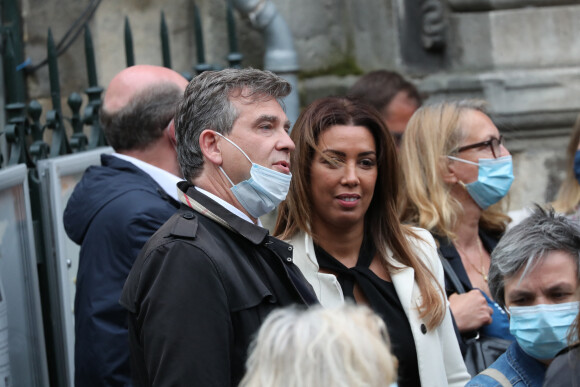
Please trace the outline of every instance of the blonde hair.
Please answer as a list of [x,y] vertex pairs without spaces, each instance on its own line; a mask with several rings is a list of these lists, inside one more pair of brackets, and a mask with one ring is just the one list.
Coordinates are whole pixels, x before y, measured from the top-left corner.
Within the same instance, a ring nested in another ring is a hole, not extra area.
[[390,271],[396,270],[387,260],[387,248],[391,249],[396,260],[405,266],[413,268],[415,272],[415,279],[421,292],[423,302],[419,307],[419,317],[424,318],[428,329],[432,329],[440,324],[445,314],[444,294],[432,272],[425,262],[416,256],[409,243],[409,239],[418,238],[409,226],[401,225],[398,218],[397,205],[399,198],[399,178],[400,170],[396,148],[393,139],[377,111],[363,102],[346,97],[330,97],[316,100],[301,113],[291,133],[291,137],[295,144],[295,149],[292,155],[291,170],[293,177],[286,200],[281,203],[275,228],[273,234],[282,239],[289,239],[301,230],[309,234],[316,241],[316,234],[310,229],[312,209],[310,171],[313,158],[318,150],[318,139],[323,132],[336,125],[349,125],[366,127],[371,133],[375,141],[378,171],[373,197],[365,216],[365,231],[371,238],[382,260],[382,264]]
[[[453,240],[456,236],[454,232],[458,219],[463,212],[462,204],[450,194],[452,186],[443,181],[443,175],[447,169],[448,160],[446,156],[454,154],[466,135],[461,127],[461,121],[465,111],[474,110],[485,113],[483,100],[463,100],[462,101],[446,102],[420,107],[411,118],[406,128],[400,152],[400,157],[404,180],[401,185],[403,193],[399,205],[400,217],[402,221],[417,225],[439,236],[447,237]],[[509,218],[502,209],[502,201],[483,211],[479,225],[486,230],[504,232]]]
[[574,212],[580,201],[580,185],[574,173],[574,158],[580,142],[580,115],[579,115],[572,131],[566,153],[566,176],[559,189],[556,199],[553,203],[553,206],[555,210],[561,213],[568,214]]
[[396,380],[396,360],[391,353],[386,328],[383,320],[367,307],[345,304],[337,308],[324,308],[317,306],[304,310],[294,307],[278,309],[270,314],[261,327],[256,338],[250,347],[250,353],[246,365],[247,371],[239,386],[244,387],[312,387],[325,386],[344,387],[357,386],[380,387],[388,385]]

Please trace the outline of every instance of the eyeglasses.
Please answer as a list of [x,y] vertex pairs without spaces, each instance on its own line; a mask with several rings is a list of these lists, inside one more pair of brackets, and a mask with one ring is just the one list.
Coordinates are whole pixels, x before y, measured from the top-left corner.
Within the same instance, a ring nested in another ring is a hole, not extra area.
[[466,150],[480,147],[489,146],[495,159],[501,155],[501,146],[504,145],[504,140],[502,135],[500,135],[499,139],[494,137],[489,140],[460,147],[456,151],[457,153],[462,152]]

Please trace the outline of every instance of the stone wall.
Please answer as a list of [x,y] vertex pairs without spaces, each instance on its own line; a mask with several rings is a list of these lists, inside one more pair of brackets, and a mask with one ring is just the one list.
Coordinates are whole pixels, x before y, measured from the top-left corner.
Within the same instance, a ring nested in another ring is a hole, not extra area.
[[449,0],[447,66],[445,73],[429,74],[421,80],[420,85],[434,100],[474,96],[487,100],[496,123],[508,138],[507,144],[514,157],[516,179],[511,192],[512,210],[535,202],[542,203],[553,200],[564,174],[564,160],[568,137],[580,108],[580,52],[576,38],[579,28],[575,21],[580,15],[579,1],[525,1],[513,0],[479,1]]
[[[298,57],[300,102],[303,106],[315,99],[330,94],[341,94],[364,72],[381,68],[395,69],[412,78],[429,97],[427,102],[452,98],[483,98],[488,101],[492,115],[508,139],[508,146],[514,155],[516,179],[511,194],[513,210],[533,202],[551,201],[563,175],[563,159],[567,138],[580,107],[580,42],[576,38],[579,34],[580,4],[574,0],[271,0],[286,21],[292,33]],[[104,86],[125,64],[123,36],[124,18],[128,16],[131,24],[137,63],[161,64],[159,29],[160,12],[164,11],[170,31],[173,69],[192,72],[196,57],[193,21],[193,0],[103,0],[90,23],[97,52],[99,83]],[[56,41],[88,4],[89,0],[23,0],[22,5],[27,55],[34,64],[45,57],[47,28],[51,27]],[[202,19],[207,63],[226,67],[228,52],[225,1],[197,0]],[[82,38],[59,58],[63,96],[86,87]],[[240,49],[246,66],[263,67],[264,37],[253,28],[248,17],[235,13]],[[28,79],[30,96],[36,98],[48,97],[47,69],[43,68]]]

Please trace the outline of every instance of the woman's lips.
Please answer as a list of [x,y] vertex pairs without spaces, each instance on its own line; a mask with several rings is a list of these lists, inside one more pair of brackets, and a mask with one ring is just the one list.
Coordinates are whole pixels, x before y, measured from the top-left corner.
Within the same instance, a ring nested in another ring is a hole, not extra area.
[[340,194],[342,195],[337,195],[336,198],[339,202],[341,206],[349,208],[357,205],[360,199],[360,195],[356,194]]

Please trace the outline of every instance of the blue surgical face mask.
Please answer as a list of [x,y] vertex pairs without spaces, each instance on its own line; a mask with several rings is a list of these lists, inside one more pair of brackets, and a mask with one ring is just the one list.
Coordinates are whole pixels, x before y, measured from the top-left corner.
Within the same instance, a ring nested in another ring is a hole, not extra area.
[[465,184],[467,191],[480,208],[485,209],[501,200],[508,192],[514,179],[512,157],[506,156],[495,159],[479,159],[477,163],[451,156],[446,156],[450,159],[478,166],[478,179],[471,183]]
[[250,174],[250,178],[235,185],[221,167],[218,167],[232,185],[231,190],[236,198],[248,213],[255,218],[257,218],[273,210],[285,199],[289,189],[292,175],[283,173],[273,170],[252,162],[251,160],[241,148],[233,142],[219,133],[214,132],[236,147],[248,160],[251,164]]
[[578,182],[580,183],[580,150],[577,150],[575,154],[574,161],[574,170],[575,176]]
[[516,339],[522,350],[535,359],[545,360],[553,359],[557,353],[567,346],[567,337],[569,328],[579,312],[579,302],[569,302],[558,304],[526,306],[520,307],[513,306],[509,308],[510,316],[510,332]]

